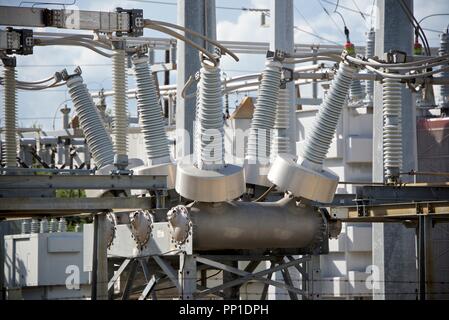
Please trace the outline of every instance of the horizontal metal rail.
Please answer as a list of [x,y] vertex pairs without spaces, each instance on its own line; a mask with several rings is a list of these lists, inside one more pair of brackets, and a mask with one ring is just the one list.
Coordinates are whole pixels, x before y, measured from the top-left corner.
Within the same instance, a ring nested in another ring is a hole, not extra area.
[[51,216],[80,215],[90,213],[95,213],[117,209],[124,210],[149,209],[152,207],[150,198],[124,197],[81,198],[4,198],[0,200],[0,218],[19,218],[35,216]]
[[60,175],[0,175],[0,195],[2,190],[21,189],[87,189],[98,190],[102,189],[115,190],[138,189],[162,189],[166,187],[166,176],[162,175],[152,175],[150,176],[144,175]]
[[331,215],[336,218],[345,222],[395,222],[409,220],[416,220],[419,216],[426,215],[446,221],[449,221],[449,201],[434,202],[396,203],[387,204],[367,205],[360,203],[358,205],[347,207],[337,207],[331,208]]

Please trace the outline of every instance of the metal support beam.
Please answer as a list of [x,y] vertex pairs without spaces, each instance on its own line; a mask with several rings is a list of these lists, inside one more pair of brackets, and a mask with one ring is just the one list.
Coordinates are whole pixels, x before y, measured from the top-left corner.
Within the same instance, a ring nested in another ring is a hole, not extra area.
[[202,258],[204,257],[195,256],[197,261],[214,267],[220,269],[237,274],[243,277],[218,286],[198,293],[197,296],[204,295],[235,286],[253,279],[262,282],[294,292],[302,295],[303,291],[299,289],[286,284],[275,281],[273,281],[263,277],[264,275],[285,269],[286,269],[296,264],[305,261],[302,258],[286,263],[280,265],[271,269],[265,270],[255,273],[250,273],[245,271],[230,267],[221,263],[208,259]]
[[142,10],[134,10],[118,12],[109,12],[93,11],[66,9],[53,9],[53,10],[35,7],[24,7],[0,6],[0,25],[11,26],[48,27],[82,30],[89,30],[107,33],[120,32],[138,36],[143,34],[143,14]]
[[307,288],[309,299],[313,300],[317,300],[321,298],[321,274],[320,261],[320,257],[316,255],[312,255],[309,262],[307,264],[307,272],[309,276],[308,284],[308,288]]
[[98,240],[99,228],[98,217],[94,215],[93,218],[93,246],[92,255],[93,253],[92,262],[92,266],[91,287],[91,300],[97,300],[98,294],[97,295],[98,285]]
[[172,268],[170,264],[169,264],[160,257],[158,256],[153,256],[153,258],[159,266],[169,278],[174,285],[176,286],[179,291],[181,288],[179,284],[178,278],[176,275],[176,271]]
[[361,187],[356,187],[356,199],[354,200],[360,199],[371,204],[381,204],[398,202],[402,202],[435,201],[445,201],[449,200],[449,187],[436,187],[414,186],[363,186]]
[[[227,300],[239,300],[240,292],[240,286],[234,286],[236,287],[231,287],[224,290],[223,289],[224,299]],[[223,271],[223,283],[224,283],[238,279],[237,275],[231,272],[225,271]],[[227,265],[234,268],[238,268],[238,261],[226,261],[228,262],[223,262]]]
[[144,274],[145,279],[148,283],[151,280],[152,276],[152,275],[149,269],[148,264],[148,258],[138,258],[140,265]]
[[429,296],[431,290],[427,288],[432,286],[432,282],[429,276],[432,272],[431,251],[430,247],[431,245],[431,238],[430,234],[432,226],[432,217],[427,215],[420,215],[418,219],[417,234],[416,233],[417,243],[418,273],[418,278],[419,286],[418,288],[419,300],[426,300]]
[[184,300],[192,300],[196,291],[197,287],[197,265],[196,260],[193,255],[181,254],[180,257],[179,282],[181,289],[181,298]]
[[[268,293],[269,285],[268,283],[265,283],[261,294],[261,300],[266,300],[267,298]],[[271,280],[273,273],[274,272],[269,272],[267,275],[267,279],[270,280]],[[269,269],[273,269],[275,267],[275,263],[272,261],[271,260]]]
[[106,217],[105,214],[99,214],[93,216],[94,222],[93,256],[92,274],[91,295],[91,300],[108,300],[108,281],[107,279],[108,275],[107,252],[107,246],[105,236],[105,221]]
[[130,292],[132,288],[138,265],[139,264],[137,260],[133,260],[131,263],[131,264],[128,276],[123,292],[121,299],[122,300],[128,300],[129,298]]
[[[284,280],[286,284],[293,287],[294,286],[289,272],[288,269],[282,269],[281,272]],[[297,294],[293,293],[295,292],[288,291],[288,293],[291,301],[292,300],[298,300]]]
[[[411,244],[415,242],[415,235],[412,229],[407,229],[401,224],[373,224],[373,265],[379,268],[379,279],[380,287],[375,287],[373,294],[373,299],[414,299],[414,293],[415,287],[412,283],[416,280],[416,272],[415,249]],[[377,14],[375,50],[375,54],[380,57],[390,50],[400,50],[412,55],[413,35],[413,28],[399,2],[395,0],[377,0]],[[416,123],[416,110],[412,92],[404,86],[402,90],[402,146],[403,152],[402,167],[403,171],[417,170]],[[382,84],[375,83],[373,115],[373,182],[383,182],[384,176],[382,145],[383,126],[382,99]],[[404,0],[409,7],[413,12],[413,0]]]
[[10,190],[11,189],[49,189],[53,190],[60,189],[102,189],[115,190],[138,189],[162,189],[166,187],[166,176],[162,175],[147,176],[127,175],[29,175],[25,176],[15,175],[0,175],[0,194],[2,189]]
[[125,259],[120,266],[118,270],[117,270],[109,281],[108,284],[108,291],[110,291],[112,290],[115,283],[120,277],[123,272],[124,271],[131,261],[131,259]]
[[94,228],[97,233],[97,237],[96,246],[96,254],[97,258],[96,265],[96,281],[97,279],[96,288],[96,300],[108,300],[108,270],[107,247],[107,240],[105,236],[106,232],[106,214],[102,213],[95,216],[94,224],[97,224]]
[[146,300],[148,296],[152,293],[158,281],[158,280],[154,274],[150,279],[149,281],[142,292],[138,300]]
[[[449,201],[442,201],[440,202],[395,203],[378,205],[370,205],[361,203],[355,206],[343,208],[333,208],[332,212],[339,217],[337,218],[344,222],[401,222],[405,220],[416,220],[421,214],[428,215],[446,222],[449,218]],[[414,244],[414,238],[409,242]]]
[[[294,11],[293,0],[285,0],[281,1],[271,0],[270,5],[270,12],[272,21],[270,33],[270,51],[281,50],[287,53],[294,54]],[[290,150],[291,154],[296,154],[296,143],[297,139],[296,134],[296,110],[295,87],[293,82],[287,83],[287,88],[289,95],[289,129],[284,133],[290,138]],[[294,69],[294,65],[284,65],[288,68]]]
[[0,217],[16,218],[21,217],[27,217],[36,215],[53,216],[84,214],[90,212],[100,212],[115,209],[123,209],[127,210],[138,209],[152,209],[151,200],[148,198],[126,197],[117,198],[115,197],[104,197],[102,198],[3,198],[0,202]]

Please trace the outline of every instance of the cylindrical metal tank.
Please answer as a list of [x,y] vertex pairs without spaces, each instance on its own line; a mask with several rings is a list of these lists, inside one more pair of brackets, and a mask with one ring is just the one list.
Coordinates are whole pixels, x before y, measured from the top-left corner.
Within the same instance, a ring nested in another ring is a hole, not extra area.
[[276,248],[314,248],[323,241],[326,229],[326,223],[320,212],[308,206],[297,205],[294,198],[285,198],[277,202],[263,203],[233,201],[217,203],[195,203],[189,207],[193,228],[193,249],[199,251],[212,250],[241,249]]

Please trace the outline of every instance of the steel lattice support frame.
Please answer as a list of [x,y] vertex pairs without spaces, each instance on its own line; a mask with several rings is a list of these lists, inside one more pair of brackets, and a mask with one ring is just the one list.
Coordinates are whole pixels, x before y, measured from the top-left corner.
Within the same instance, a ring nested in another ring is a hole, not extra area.
[[[226,290],[233,289],[238,291],[242,285],[252,281],[263,283],[264,287],[261,293],[261,300],[267,299],[267,290],[270,285],[285,289],[292,300],[303,299],[319,299],[319,261],[318,256],[305,255],[298,259],[288,255],[284,256],[264,256],[248,255],[244,256],[230,255],[222,256],[190,254],[181,253],[173,255],[157,255],[146,257],[125,258],[108,283],[108,290],[111,291],[119,278],[124,275],[124,271],[128,270],[125,286],[119,299],[125,300],[129,299],[135,284],[136,275],[140,264],[146,283],[138,299],[144,300],[151,296],[152,300],[157,298],[155,289],[162,279],[168,279],[176,290],[182,300],[189,300],[201,298],[210,295],[214,295],[220,298],[226,298]],[[228,282],[223,277],[223,283],[212,287],[207,287],[207,277],[205,282],[197,276],[198,272],[212,269],[233,275]],[[300,272],[302,288],[295,287],[289,273],[289,268],[294,268]],[[229,261],[251,261],[243,270],[230,265]],[[261,271],[255,271],[262,261],[271,261],[271,267]],[[285,282],[271,280],[272,273],[281,272]],[[179,268],[177,272],[167,258],[174,257],[179,260]],[[157,263],[158,269],[150,268],[148,263],[152,259]]]

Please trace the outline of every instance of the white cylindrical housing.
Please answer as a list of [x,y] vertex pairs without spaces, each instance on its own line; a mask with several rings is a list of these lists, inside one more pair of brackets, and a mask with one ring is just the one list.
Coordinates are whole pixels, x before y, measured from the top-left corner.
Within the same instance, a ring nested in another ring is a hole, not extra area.
[[96,164],[100,168],[114,162],[114,155],[112,141],[102,122],[101,117],[95,106],[92,98],[80,75],[74,75],[69,78],[66,83],[68,88],[69,93],[75,107],[75,110],[79,118],[80,125],[83,131],[89,148]]

